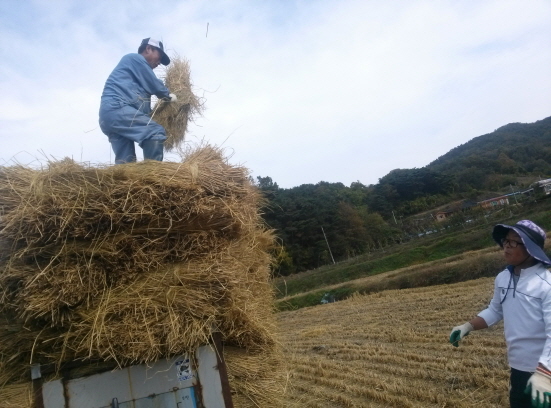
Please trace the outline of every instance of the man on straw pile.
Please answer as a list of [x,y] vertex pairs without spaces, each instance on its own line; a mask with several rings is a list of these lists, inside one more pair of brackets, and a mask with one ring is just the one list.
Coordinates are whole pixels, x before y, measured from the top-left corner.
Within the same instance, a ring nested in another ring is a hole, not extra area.
[[161,99],[173,102],[177,99],[156,76],[153,71],[160,63],[166,66],[170,63],[170,59],[164,51],[163,42],[150,38],[145,38],[140,44],[138,52],[125,55],[109,76],[105,84],[102,96],[99,117],[100,128],[108,137],[115,154],[115,163],[120,164],[136,161],[135,142],[143,149],[144,159],[163,161],[163,144],[166,139],[166,133],[164,128],[150,118],[151,108],[151,96],[154,95]]
[[509,264],[505,270],[499,273],[495,281],[494,295],[488,308],[479,313],[477,317],[462,325],[453,328],[450,337],[450,342],[457,347],[460,340],[474,330],[484,329],[503,320],[508,353],[508,360],[511,368],[510,383],[510,406],[514,408],[535,407],[551,407],[551,272],[546,268],[551,265],[551,261],[543,250],[546,233],[532,221],[523,220],[512,226],[499,224],[494,227],[492,235],[494,240],[503,248],[505,261]]

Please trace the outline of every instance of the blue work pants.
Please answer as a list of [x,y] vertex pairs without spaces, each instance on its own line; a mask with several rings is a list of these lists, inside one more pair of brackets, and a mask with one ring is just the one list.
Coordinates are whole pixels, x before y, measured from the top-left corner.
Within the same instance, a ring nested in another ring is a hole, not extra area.
[[102,103],[100,110],[100,128],[108,137],[115,154],[115,163],[120,164],[136,161],[136,156],[134,142],[138,143],[143,150],[144,159],[163,161],[163,154],[164,140],[166,140],[166,133],[164,128],[149,117],[149,116],[129,105],[125,105],[116,101]]

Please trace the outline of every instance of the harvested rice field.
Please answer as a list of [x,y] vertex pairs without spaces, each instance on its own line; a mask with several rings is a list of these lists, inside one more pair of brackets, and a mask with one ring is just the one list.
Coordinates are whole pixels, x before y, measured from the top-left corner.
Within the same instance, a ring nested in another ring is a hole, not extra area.
[[502,323],[489,329],[471,333],[457,349],[447,342],[451,328],[468,320],[486,307],[493,293],[493,278],[482,278],[461,283],[402,290],[391,290],[363,296],[355,296],[345,301],[292,311],[279,313],[279,322],[286,361],[289,365],[289,378],[287,392],[287,406],[322,408],[355,407],[401,407],[412,408],[447,407],[470,408],[475,406],[488,408],[508,406],[508,370]]

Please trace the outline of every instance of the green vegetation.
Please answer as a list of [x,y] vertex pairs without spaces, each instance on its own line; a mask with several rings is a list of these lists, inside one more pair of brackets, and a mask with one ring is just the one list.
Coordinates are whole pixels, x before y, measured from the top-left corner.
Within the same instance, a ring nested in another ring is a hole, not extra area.
[[[472,225],[483,225],[496,219],[513,216],[520,211],[512,205],[487,209],[477,206],[477,202],[512,192],[525,191],[536,179],[551,177],[551,117],[531,124],[508,124],[489,134],[477,137],[449,152],[423,168],[393,170],[379,180],[378,184],[367,186],[358,181],[346,186],[341,183],[320,182],[282,190],[270,177],[257,177],[257,184],[265,194],[267,201],[264,217],[269,226],[277,231],[281,246],[275,253],[274,276],[287,276],[319,267],[321,284],[329,284],[340,279],[332,276],[332,269],[326,269],[325,265],[365,256],[361,261],[338,273],[351,279],[403,266],[406,258],[424,262],[457,253],[457,246],[450,234],[470,229]],[[510,197],[510,203],[530,207],[538,198],[535,193]],[[440,234],[443,240],[452,239],[449,243],[432,244],[430,240],[415,244],[415,251],[403,244],[428,238],[427,234]],[[435,220],[438,210],[445,210],[449,216],[443,223]],[[404,254],[392,257],[390,253],[397,245],[404,250]],[[378,253],[387,252],[388,259],[382,260]]]
[[432,239],[430,245],[421,240],[415,241],[403,249],[398,247],[395,253],[375,259],[362,259],[367,257],[361,256],[354,260],[333,265],[318,269],[315,274],[298,274],[285,280],[281,279],[277,281],[276,288],[280,297],[288,296],[326,286],[380,273],[399,269],[411,265],[419,264],[446,258],[467,251],[481,249],[493,245],[491,237],[478,230],[468,233],[459,233],[449,237],[436,237]]
[[384,274],[380,277],[374,276],[370,278],[360,279],[289,297],[279,300],[276,304],[279,311],[292,310],[304,307],[314,306],[324,302],[324,300],[337,301],[346,299],[356,293],[364,294],[393,289],[403,289],[453,283],[484,277],[494,276],[504,266],[500,251],[479,250],[474,252],[470,252],[463,256],[457,256],[434,262],[406,267],[388,274]]
[[[274,281],[280,309],[297,308],[347,298],[353,293],[460,281],[481,276],[493,276],[502,265],[499,257],[486,261],[485,256],[496,247],[489,233],[496,223],[513,223],[521,219],[531,219],[551,231],[551,197],[544,195],[540,188],[529,189],[535,181],[551,177],[551,117],[530,124],[509,124],[457,147],[423,168],[393,170],[379,180],[378,184],[367,186],[358,181],[348,187],[340,183],[322,182],[282,190],[270,177],[257,177],[257,184],[267,199],[264,218],[268,225],[275,229],[280,239],[280,247],[274,251]],[[513,193],[507,205],[496,204],[486,209],[477,202]],[[378,276],[400,270],[396,277],[381,281]],[[459,259],[466,253],[470,253],[474,263]],[[439,211],[446,216],[443,221],[436,219]]]
[[[511,211],[503,218],[494,217],[491,221],[459,231],[441,232],[425,238],[394,246],[386,251],[357,257],[348,261],[333,265],[275,280],[279,311],[317,305],[324,300],[335,301],[344,299],[355,293],[368,293],[381,290],[406,288],[456,282],[483,277],[494,276],[503,266],[502,257],[490,235],[491,229],[496,222],[510,224],[522,219],[531,219],[547,230],[551,232],[551,200],[545,200],[527,207],[515,207],[515,214]],[[384,273],[392,272],[392,277]]]

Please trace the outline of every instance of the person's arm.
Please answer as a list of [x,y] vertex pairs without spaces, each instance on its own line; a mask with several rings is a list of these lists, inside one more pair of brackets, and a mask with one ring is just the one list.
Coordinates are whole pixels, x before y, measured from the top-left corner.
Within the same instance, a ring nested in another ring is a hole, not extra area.
[[469,323],[473,326],[473,330],[479,330],[483,329],[488,328],[488,325],[485,320],[481,317],[479,316],[474,317]]
[[477,330],[484,329],[495,324],[500,321],[503,317],[502,309],[500,301],[500,290],[498,284],[499,274],[494,283],[494,294],[488,308],[479,313],[476,317],[467,322],[462,325],[454,327],[450,334],[449,341],[453,346],[458,347],[460,341],[472,331]]
[[548,291],[547,294],[542,301],[542,313],[545,327],[546,339],[542,353],[539,359],[539,363],[547,370],[551,371],[551,295]]

